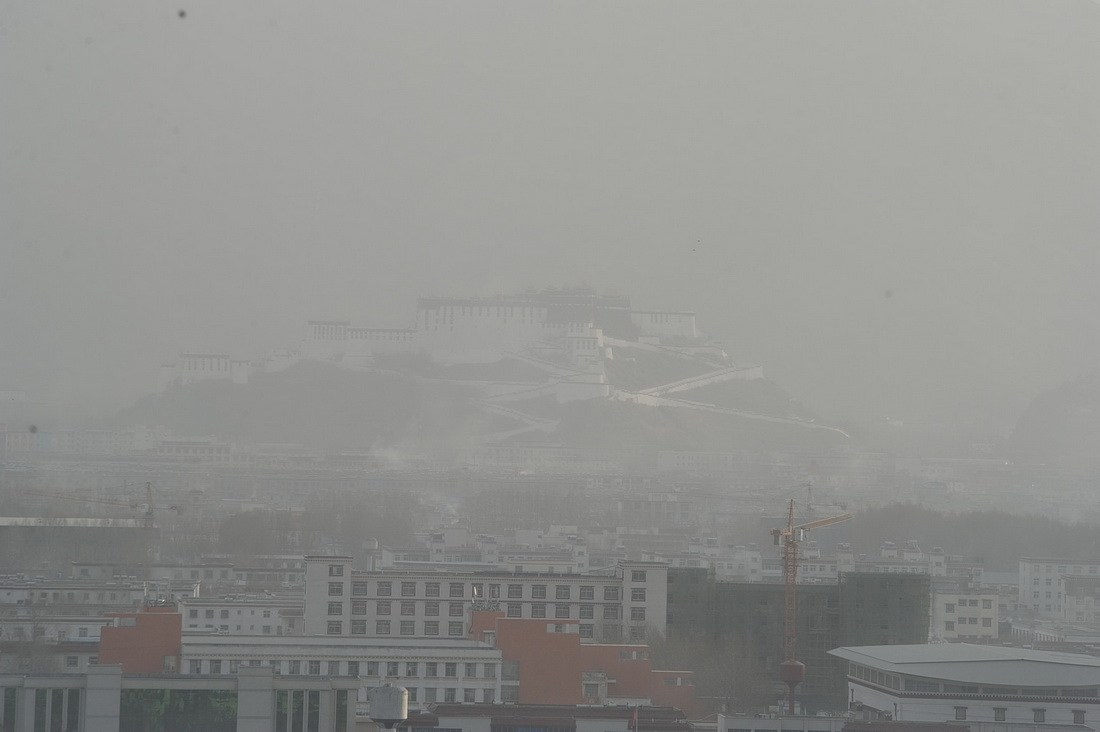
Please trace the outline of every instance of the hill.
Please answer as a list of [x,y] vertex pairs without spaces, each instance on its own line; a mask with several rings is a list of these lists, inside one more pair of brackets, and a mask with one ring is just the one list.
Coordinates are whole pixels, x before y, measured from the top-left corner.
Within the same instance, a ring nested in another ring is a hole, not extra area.
[[1100,467],[1100,458],[1097,454],[1097,448],[1100,444],[1100,371],[1041,393],[1031,403],[1017,422],[1010,441],[1010,448],[1017,460],[1033,462],[1062,462],[1095,468]]

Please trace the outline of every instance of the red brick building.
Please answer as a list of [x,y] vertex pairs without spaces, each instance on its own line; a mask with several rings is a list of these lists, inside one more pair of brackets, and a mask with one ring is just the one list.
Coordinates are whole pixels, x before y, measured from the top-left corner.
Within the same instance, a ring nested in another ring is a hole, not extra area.
[[690,714],[694,712],[695,696],[692,672],[653,670],[647,646],[640,644],[581,644],[578,621],[550,621],[538,619],[508,618],[496,611],[474,611],[471,623],[471,636],[475,639],[490,642],[501,651],[504,665],[502,677],[502,700],[521,704],[564,705],[616,703],[630,705],[650,705],[676,707]]
[[173,673],[177,671],[181,651],[182,617],[174,607],[149,607],[137,613],[109,613],[105,616],[111,618],[112,622],[102,628],[100,633],[99,664],[121,664],[123,673],[137,673],[150,674]]

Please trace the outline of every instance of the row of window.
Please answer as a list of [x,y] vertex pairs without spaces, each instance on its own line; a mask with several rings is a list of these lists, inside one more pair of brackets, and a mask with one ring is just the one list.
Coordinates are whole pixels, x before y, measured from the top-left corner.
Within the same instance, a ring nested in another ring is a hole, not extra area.
[[[407,636],[416,636],[417,622],[409,620],[397,622],[398,635]],[[376,620],[374,624],[374,635],[381,636],[391,635],[394,625],[390,620]],[[442,624],[438,621],[424,621],[422,625],[422,636],[440,636]],[[463,621],[451,621],[446,624],[447,635],[453,637],[461,637],[465,635],[465,625]],[[351,635],[367,635],[368,624],[366,620],[352,620],[349,625]],[[327,621],[326,630],[327,635],[344,635],[344,621]]]
[[[979,619],[975,617],[961,617],[957,619],[957,623],[959,626],[968,625],[976,625]],[[992,619],[987,617],[988,618],[981,618],[981,627],[986,628],[992,628]],[[945,621],[945,630],[952,631],[956,629],[956,621]]]
[[[957,602],[958,607],[978,607],[979,601],[976,599],[961,599]],[[992,609],[993,605],[992,599],[981,599],[981,607],[984,609]],[[945,610],[948,613],[954,613],[956,608],[956,603],[946,603]]]
[[[1045,723],[1046,709],[1042,708],[1032,708],[1033,722],[1038,723]],[[1006,721],[1007,712],[1007,708],[1003,707],[993,707],[994,721],[1001,722]],[[968,716],[968,707],[964,706],[955,706],[955,719],[961,721],[967,720]],[[1073,718],[1073,724],[1082,726],[1085,722],[1085,710],[1072,710]]]
[[[375,581],[375,597],[394,597],[395,583],[401,597],[417,597],[417,582]],[[473,597],[501,598],[501,584],[489,584],[487,596],[484,583],[472,583],[471,588]],[[370,597],[368,580],[356,580],[351,582],[351,593],[353,597]],[[530,592],[529,599],[549,599],[549,586],[544,584],[528,585]],[[509,584],[504,587],[506,599],[524,599],[524,584]],[[572,600],[572,585],[554,585],[553,590],[553,599]],[[424,597],[441,597],[442,582],[424,582]],[[448,583],[448,598],[462,598],[466,596],[465,583]],[[593,585],[581,585],[579,589],[579,600],[595,600],[597,588]],[[616,586],[604,586],[602,594],[604,601],[618,601],[620,597],[620,588]],[[328,595],[335,597],[345,594],[345,583],[341,581],[328,582]],[[646,602],[646,587],[630,589],[630,599],[634,602]]]
[[[498,664],[494,662],[479,663],[475,662],[427,662],[369,661],[273,660],[268,663],[275,672],[296,675],[358,676],[396,678],[458,678],[496,680]],[[187,670],[193,675],[237,674],[240,665],[258,667],[263,664],[258,660],[240,661],[235,659],[226,661],[216,660],[191,659]]]
[[[199,609],[191,607],[188,611],[188,618],[195,619],[199,618]],[[220,619],[228,619],[230,616],[230,609],[222,609],[217,611]],[[215,609],[204,609],[203,616],[208,619],[213,619],[215,616]],[[268,618],[272,617],[272,610],[262,610],[262,618]],[[244,613],[244,609],[237,608],[235,613],[239,616]],[[250,615],[254,617],[256,613],[255,609],[250,609]]]

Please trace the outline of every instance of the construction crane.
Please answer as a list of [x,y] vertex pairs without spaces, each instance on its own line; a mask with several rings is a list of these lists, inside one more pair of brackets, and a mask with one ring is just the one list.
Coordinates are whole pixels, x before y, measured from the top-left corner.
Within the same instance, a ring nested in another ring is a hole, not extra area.
[[783,577],[785,588],[784,649],[784,661],[780,664],[779,671],[780,680],[788,686],[788,714],[793,715],[795,711],[795,688],[805,679],[805,666],[797,660],[797,581],[799,545],[804,540],[806,531],[843,522],[852,518],[852,514],[847,513],[836,516],[814,520],[800,525],[795,525],[795,502],[792,498],[789,503],[786,528],[771,529],[774,543],[783,547]]

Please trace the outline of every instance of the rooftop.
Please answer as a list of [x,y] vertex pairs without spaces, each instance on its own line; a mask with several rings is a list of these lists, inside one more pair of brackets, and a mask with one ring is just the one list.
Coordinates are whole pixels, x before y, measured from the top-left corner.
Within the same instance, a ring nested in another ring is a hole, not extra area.
[[1100,658],[1079,654],[996,646],[952,643],[947,644],[897,645],[843,647],[828,651],[830,655],[887,672],[974,684],[1013,685],[1034,687],[1087,686],[1100,684]]

